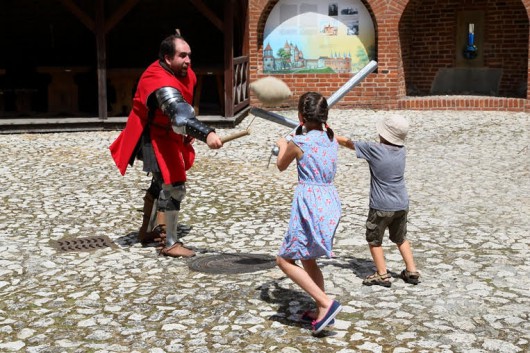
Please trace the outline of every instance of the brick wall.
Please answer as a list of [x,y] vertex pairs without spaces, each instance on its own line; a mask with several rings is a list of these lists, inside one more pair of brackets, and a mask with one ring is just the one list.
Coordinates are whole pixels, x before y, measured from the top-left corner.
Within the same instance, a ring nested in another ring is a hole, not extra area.
[[485,67],[492,68],[502,68],[503,72],[498,96],[521,98],[526,97],[526,90],[521,88],[528,82],[528,16],[524,7],[520,0],[497,1],[493,0],[475,1],[443,0],[434,0],[426,1],[412,0],[403,14],[399,34],[402,39],[403,60],[406,76],[407,93],[411,95],[428,95],[435,76],[440,68],[449,68],[457,66],[455,53],[463,49],[456,47],[456,20],[458,12],[479,10],[484,12],[484,43],[482,43],[481,54]]
[[[378,70],[367,77],[364,81],[345,96],[335,107],[342,108],[405,109],[471,109],[496,110],[530,110],[528,90],[529,46],[529,31],[528,18],[530,10],[530,0],[506,0],[502,1],[486,0],[362,0],[370,13],[376,29],[376,37]],[[486,32],[485,65],[491,67],[502,67],[504,74],[501,82],[500,95],[507,97],[457,97],[445,96],[441,99],[427,96],[436,73],[440,67],[452,67],[455,63],[455,27],[457,10],[485,10],[488,28]],[[279,0],[249,0],[249,48],[251,81],[264,77],[262,65],[263,31],[268,15]],[[293,92],[293,97],[276,109],[294,109],[299,95],[309,90],[319,91],[326,97],[331,95],[350,78],[351,74],[295,74],[291,75],[274,75],[286,82]],[[415,92],[423,97],[408,97],[407,92]],[[251,104],[259,106],[259,102],[251,95]],[[522,87],[524,92],[523,96],[518,95]]]

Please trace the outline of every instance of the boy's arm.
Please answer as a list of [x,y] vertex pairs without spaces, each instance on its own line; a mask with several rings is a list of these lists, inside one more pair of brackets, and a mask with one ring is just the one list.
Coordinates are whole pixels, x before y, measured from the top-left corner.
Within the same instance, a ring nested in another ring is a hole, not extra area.
[[346,137],[338,135],[336,135],[337,142],[342,146],[350,149],[355,150],[355,146],[353,141],[350,139]]

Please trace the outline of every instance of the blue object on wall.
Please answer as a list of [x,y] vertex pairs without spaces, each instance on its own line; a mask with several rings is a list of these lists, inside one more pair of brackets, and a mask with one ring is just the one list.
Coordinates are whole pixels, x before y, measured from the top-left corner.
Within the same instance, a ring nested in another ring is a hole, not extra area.
[[478,50],[477,47],[474,42],[474,24],[470,22],[468,32],[468,42],[463,52],[464,57],[467,59],[472,59],[476,58],[478,54]]

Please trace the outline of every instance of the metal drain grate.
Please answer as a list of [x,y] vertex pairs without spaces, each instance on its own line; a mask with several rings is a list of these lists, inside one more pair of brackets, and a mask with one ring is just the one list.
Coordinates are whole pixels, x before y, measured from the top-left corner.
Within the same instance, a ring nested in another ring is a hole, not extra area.
[[54,242],[54,246],[58,252],[84,251],[90,251],[103,248],[109,247],[113,248],[117,246],[106,236],[92,236],[94,237],[75,238],[61,239]]
[[221,254],[215,255],[197,257],[189,261],[188,265],[190,269],[195,271],[213,274],[237,274],[253,272],[269,269],[275,267],[275,257],[259,254]]

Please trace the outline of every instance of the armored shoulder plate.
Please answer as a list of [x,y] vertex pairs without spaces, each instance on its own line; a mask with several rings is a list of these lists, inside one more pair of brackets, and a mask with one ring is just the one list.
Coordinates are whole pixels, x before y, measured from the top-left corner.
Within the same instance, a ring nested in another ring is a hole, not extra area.
[[169,117],[171,121],[173,131],[178,134],[191,136],[200,140],[206,142],[207,135],[215,130],[200,121],[195,117],[195,113],[193,107],[184,100],[180,92],[176,89],[172,87],[162,87],[155,92],[158,104],[163,113]]

